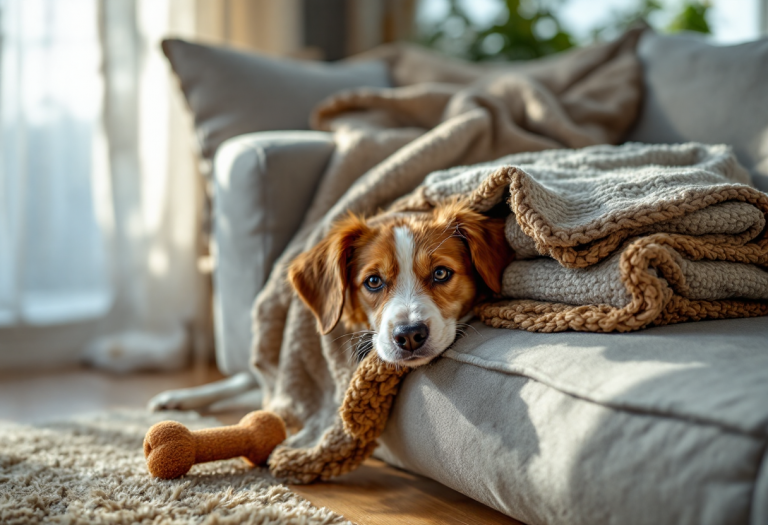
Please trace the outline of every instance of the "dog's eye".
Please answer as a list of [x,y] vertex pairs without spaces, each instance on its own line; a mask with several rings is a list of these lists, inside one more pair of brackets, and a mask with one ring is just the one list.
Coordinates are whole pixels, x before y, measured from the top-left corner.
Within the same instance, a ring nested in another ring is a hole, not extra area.
[[376,275],[372,275],[367,278],[364,284],[366,288],[370,291],[375,292],[379,291],[383,288],[384,284],[381,278]]
[[441,267],[436,268],[433,272],[433,277],[434,281],[438,283],[442,283],[446,282],[450,279],[453,274],[453,271],[445,267]]

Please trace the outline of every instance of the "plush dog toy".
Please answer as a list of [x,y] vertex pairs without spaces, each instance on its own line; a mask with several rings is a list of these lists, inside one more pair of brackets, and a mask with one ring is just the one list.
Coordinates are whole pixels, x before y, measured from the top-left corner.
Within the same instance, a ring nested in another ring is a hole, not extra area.
[[238,425],[191,431],[181,424],[173,421],[160,422],[151,427],[145,436],[144,451],[150,475],[164,479],[172,479],[185,475],[194,464],[243,456],[251,465],[263,465],[269,460],[270,473],[291,482],[304,484],[337,476],[355,469],[372,454],[385,425],[400,382],[409,369],[405,367],[395,367],[381,361],[375,352],[371,352],[360,364],[354,374],[335,424],[325,433],[318,444],[310,448],[276,447],[286,439],[286,428],[282,419],[276,414],[266,411],[257,411],[247,414]]
[[237,425],[191,431],[180,423],[172,421],[164,421],[151,426],[144,439],[144,452],[150,474],[161,479],[172,479],[185,475],[194,464],[242,456],[252,466],[265,464],[269,456],[278,444],[285,440],[287,434],[284,422],[278,415],[267,411],[254,411],[243,417]]

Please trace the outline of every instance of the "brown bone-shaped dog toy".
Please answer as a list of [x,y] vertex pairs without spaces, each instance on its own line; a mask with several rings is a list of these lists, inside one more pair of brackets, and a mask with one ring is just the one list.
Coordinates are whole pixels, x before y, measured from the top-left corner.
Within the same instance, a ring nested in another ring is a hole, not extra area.
[[237,425],[191,431],[180,423],[172,421],[164,421],[151,426],[144,439],[144,452],[149,472],[153,476],[164,479],[172,479],[185,475],[194,464],[242,456],[252,466],[265,464],[269,456],[276,446],[286,439],[286,428],[282,419],[276,414],[266,411],[254,411],[243,417]]

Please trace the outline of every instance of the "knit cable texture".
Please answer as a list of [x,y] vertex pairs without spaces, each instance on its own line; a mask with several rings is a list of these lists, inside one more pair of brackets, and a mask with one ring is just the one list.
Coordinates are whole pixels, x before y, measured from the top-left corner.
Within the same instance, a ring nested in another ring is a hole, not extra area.
[[[625,332],[648,327],[691,321],[759,316],[768,314],[768,302],[761,300],[727,299],[723,300],[694,300],[675,294],[672,283],[681,284],[684,278],[674,250],[694,258],[733,257],[725,260],[732,260],[746,256],[746,260],[765,261],[767,247],[762,242],[762,253],[752,247],[745,249],[712,245],[694,238],[667,234],[654,234],[631,243],[621,256],[620,278],[632,298],[627,305],[620,308],[605,304],[576,305],[533,300],[507,300],[477,305],[476,312],[480,319],[490,326],[498,328],[520,329],[539,332],[559,332],[567,330],[599,332]],[[650,272],[649,268],[655,268],[658,272]]]
[[[484,165],[433,173],[415,194],[432,205],[455,194],[464,195],[477,210],[486,211],[506,198],[511,211],[505,231],[517,257],[503,275],[502,300],[478,305],[475,313],[489,326],[544,332],[564,331],[623,332],[678,322],[768,315],[768,241],[765,216],[768,212],[768,196],[748,185],[748,177],[727,146],[708,146],[692,143],[668,146],[629,144],[620,147],[602,146],[573,151],[562,150],[512,156]],[[419,204],[411,197],[408,205]]]
[[377,439],[383,431],[401,380],[409,368],[396,366],[382,362],[375,351],[371,351],[358,367],[351,381],[343,402],[333,426],[323,434],[318,444],[310,448],[292,448],[284,445],[275,450],[269,460],[270,471],[274,476],[299,484],[307,484],[319,480],[326,480],[353,470],[372,454],[377,445]]

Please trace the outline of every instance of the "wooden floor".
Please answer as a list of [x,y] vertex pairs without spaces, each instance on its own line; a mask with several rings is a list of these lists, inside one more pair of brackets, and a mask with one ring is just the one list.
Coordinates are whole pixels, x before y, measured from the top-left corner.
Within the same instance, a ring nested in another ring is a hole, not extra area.
[[[377,460],[370,460],[356,471],[329,482],[303,486],[293,486],[292,489],[316,505],[326,507],[361,525],[407,524],[412,525],[441,524],[516,524],[520,523],[450,489],[434,481],[393,468]],[[81,413],[114,408],[143,408],[151,397],[162,390],[195,386],[223,377],[212,367],[173,373],[147,373],[117,376],[81,368],[65,370],[38,372],[0,372],[0,421],[34,422]],[[223,414],[218,417],[227,424],[237,421],[242,414]]]

